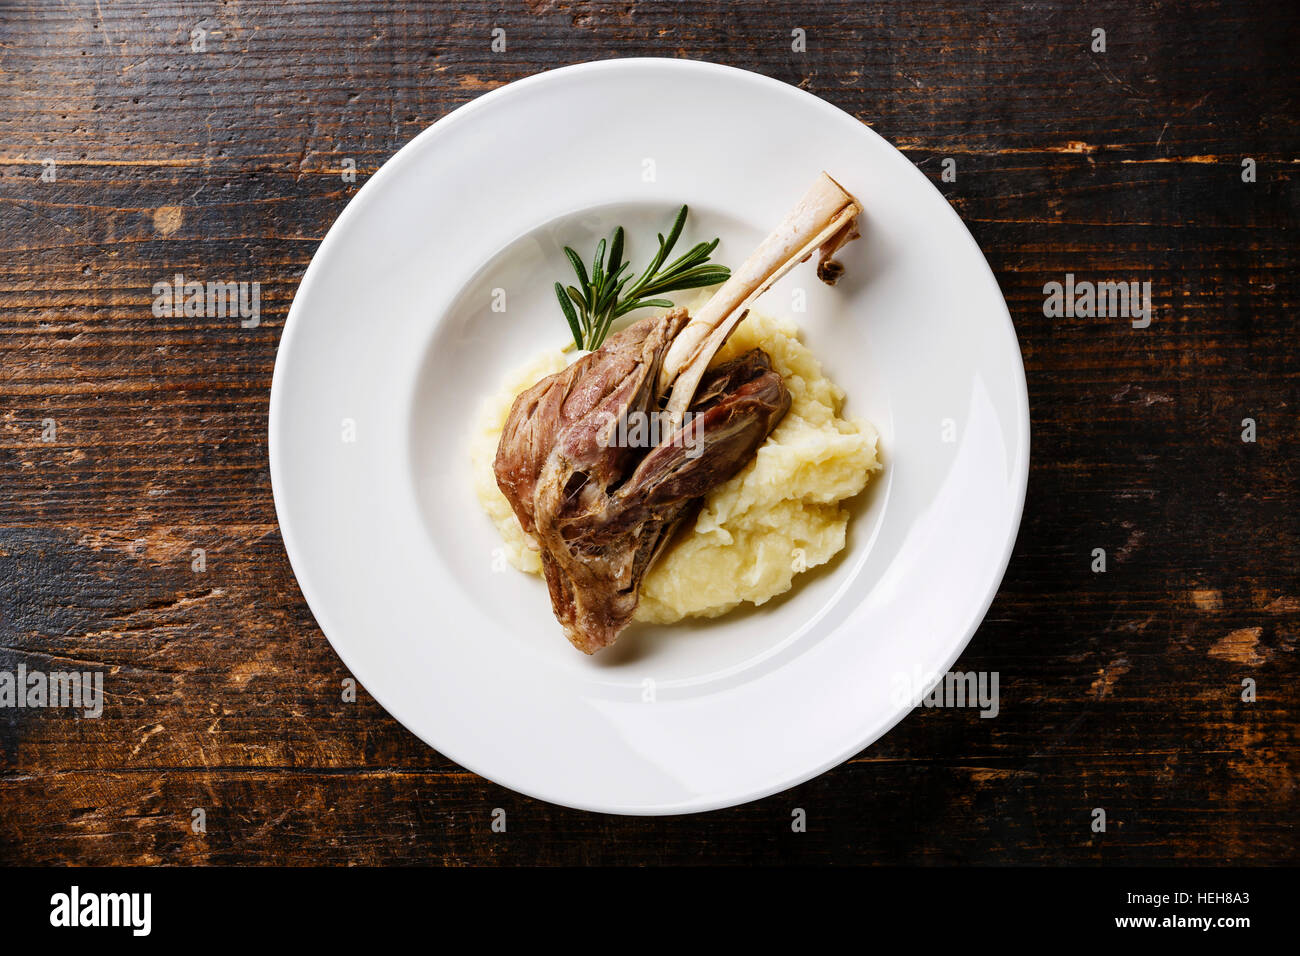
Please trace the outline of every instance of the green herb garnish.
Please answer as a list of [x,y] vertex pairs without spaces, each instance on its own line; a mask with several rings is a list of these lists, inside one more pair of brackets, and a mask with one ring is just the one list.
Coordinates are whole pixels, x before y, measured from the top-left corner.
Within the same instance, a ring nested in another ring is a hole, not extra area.
[[725,281],[731,273],[725,265],[709,264],[709,257],[720,239],[700,243],[665,267],[664,262],[680,235],[688,214],[688,206],[682,205],[667,237],[659,233],[659,250],[640,277],[633,280],[629,263],[623,259],[625,233],[621,226],[616,229],[608,243],[609,260],[605,262],[607,243],[603,238],[597,245],[589,277],[581,258],[570,247],[563,248],[579,280],[578,285],[565,287],[559,282],[555,282],[555,291],[577,347],[588,350],[599,349],[609,332],[614,319],[640,308],[671,308],[672,302],[655,296],[670,292],[710,286]]

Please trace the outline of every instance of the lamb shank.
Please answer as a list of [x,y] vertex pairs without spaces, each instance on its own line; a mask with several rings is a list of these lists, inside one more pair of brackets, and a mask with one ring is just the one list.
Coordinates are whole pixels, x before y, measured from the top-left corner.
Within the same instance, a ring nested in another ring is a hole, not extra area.
[[[539,548],[554,613],[573,645],[589,655],[613,642],[634,617],[642,580],[682,523],[694,514],[705,494],[743,470],[790,407],[790,393],[761,348],[710,368],[716,353],[747,313],[752,301],[799,262],[819,251],[818,277],[832,285],[843,271],[831,256],[856,234],[857,201],[824,173],[778,227],[692,318],[680,307],[633,323],[563,370],[538,382],[515,399],[505,424],[494,463],[496,481],[524,529]],[[657,423],[657,441],[629,440],[646,420]]]

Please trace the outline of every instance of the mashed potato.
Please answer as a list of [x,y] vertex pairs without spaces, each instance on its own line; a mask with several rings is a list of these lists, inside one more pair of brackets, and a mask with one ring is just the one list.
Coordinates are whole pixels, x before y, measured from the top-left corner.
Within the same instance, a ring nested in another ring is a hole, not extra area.
[[[760,605],[790,589],[797,574],[827,562],[845,546],[848,513],[840,502],[861,492],[880,463],[876,455],[877,431],[865,420],[840,416],[844,393],[822,373],[820,364],[800,340],[794,323],[750,312],[718,354],[715,365],[756,347],[764,348],[792,394],[792,407],[746,468],[707,495],[692,528],[683,528],[644,579],[636,620],[670,624],[687,617],[716,617],[745,602]],[[556,349],[513,374],[487,402],[470,444],[476,496],[503,536],[505,559],[522,571],[541,574],[541,559],[495,482],[492,460],[515,395],[568,364],[564,353]]]

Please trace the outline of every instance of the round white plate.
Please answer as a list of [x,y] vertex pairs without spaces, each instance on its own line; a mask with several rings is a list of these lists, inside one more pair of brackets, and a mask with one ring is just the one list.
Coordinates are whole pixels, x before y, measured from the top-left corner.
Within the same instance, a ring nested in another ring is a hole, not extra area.
[[[330,229],[301,283],[282,335],[271,394],[269,446],[276,509],[293,570],[322,629],[359,682],[399,721],[448,758],[500,784],[553,803],[613,813],[666,814],[725,807],[781,791],[846,760],[891,728],[957,659],[996,593],[1014,542],[1025,495],[1029,449],[1027,392],[1018,344],[999,288],[976,244],[944,199],[909,161],[858,120],[808,93],[753,73],[688,60],[624,59],[558,69],[500,88],[455,111],[415,138],[369,180]],[[842,250],[847,275],[833,290],[802,264],[764,296],[759,310],[793,317],[848,399],[847,410],[879,427],[884,470],[855,503],[847,548],[838,559],[765,607],[690,626],[628,629],[615,647],[590,658],[572,649],[554,620],[543,581],[501,566],[498,535],[474,498],[466,448],[480,405],[510,371],[568,336],[550,286],[569,272],[560,246],[586,250],[620,223],[628,227],[630,258],[641,263],[681,202],[692,208],[682,245],[719,235],[715,260],[737,266],[824,168],[863,202],[862,238]]]

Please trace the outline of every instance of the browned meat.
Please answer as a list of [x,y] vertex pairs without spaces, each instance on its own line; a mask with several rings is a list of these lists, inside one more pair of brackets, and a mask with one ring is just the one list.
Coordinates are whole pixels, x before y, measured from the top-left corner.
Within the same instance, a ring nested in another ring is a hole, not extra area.
[[759,349],[705,373],[684,422],[652,443],[635,441],[635,423],[660,412],[656,385],[664,352],[689,318],[681,309],[663,315],[644,319],[611,337],[603,347],[517,397],[506,423],[495,462],[497,482],[524,527],[540,546],[552,607],[572,644],[589,654],[613,642],[630,621],[638,603],[641,580],[685,516],[692,513],[702,496],[740,471],[789,408],[791,395]]

